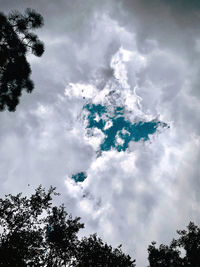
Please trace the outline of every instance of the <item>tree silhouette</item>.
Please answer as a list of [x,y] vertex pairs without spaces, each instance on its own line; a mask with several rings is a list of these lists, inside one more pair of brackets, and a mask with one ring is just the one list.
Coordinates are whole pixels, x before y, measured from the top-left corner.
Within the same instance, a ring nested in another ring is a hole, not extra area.
[[73,218],[67,214],[63,205],[57,206],[52,206],[52,195],[57,195],[55,188],[51,187],[47,192],[41,186],[36,189],[34,194],[29,197],[22,197],[22,193],[15,196],[8,194],[4,199],[0,199],[0,266],[45,266],[52,267],[65,266],[88,267],[135,267],[134,260],[131,260],[130,256],[123,253],[120,247],[114,249],[106,244],[99,238],[95,235],[91,235],[89,238],[85,237],[79,240],[77,236],[78,231],[85,226],[80,221],[79,217]]
[[[156,242],[152,242],[148,249],[149,257],[148,256],[150,267],[178,267],[182,266],[193,267],[200,267],[200,228],[191,221],[187,227],[187,230],[178,230],[179,238],[177,239],[173,239],[169,246],[161,244],[157,249],[156,246]],[[180,254],[184,251],[183,255]]]
[[88,238],[84,237],[79,244],[75,266],[82,267],[94,267],[92,266],[99,267],[131,267],[135,266],[134,262],[136,261],[131,259],[130,255],[125,255],[122,251],[120,245],[119,247],[114,249],[110,246],[106,244],[103,243],[102,239],[97,237],[95,233]]
[[37,35],[31,32],[31,30],[34,30],[43,26],[43,17],[35,11],[29,8],[22,14],[17,11],[13,11],[7,16],[0,12],[0,110],[2,111],[6,108],[10,111],[15,111],[17,105],[18,105],[21,94],[24,89],[29,93],[33,90],[34,86],[33,82],[30,78],[31,71],[30,64],[27,62],[26,57],[27,53],[29,52],[39,57],[43,54],[44,50],[44,44],[38,39]]

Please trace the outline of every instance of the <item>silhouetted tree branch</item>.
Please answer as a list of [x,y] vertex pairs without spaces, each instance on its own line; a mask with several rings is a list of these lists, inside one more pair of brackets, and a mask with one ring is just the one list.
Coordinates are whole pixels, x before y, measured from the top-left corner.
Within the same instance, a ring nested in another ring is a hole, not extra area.
[[17,105],[18,105],[21,94],[24,89],[29,93],[33,91],[34,85],[30,77],[31,71],[30,64],[27,62],[26,57],[27,53],[29,52],[39,57],[43,54],[44,50],[44,44],[38,38],[34,33],[29,31],[42,27],[44,23],[43,21],[43,17],[35,11],[29,8],[22,14],[17,11],[13,11],[7,16],[0,12],[0,111],[4,110],[6,108],[10,111],[15,111]]
[[20,194],[14,196],[10,194],[3,199],[0,199],[0,229],[2,230],[0,233],[0,266],[43,266],[56,267],[60,266],[93,267],[135,267],[134,260],[131,260],[130,256],[123,253],[120,247],[114,249],[105,243],[95,235],[91,235],[89,238],[85,237],[79,240],[77,234],[84,225],[80,221],[79,217],[73,219],[72,216],[67,214],[63,205],[57,206],[52,206],[52,196],[57,194],[52,186],[47,192],[40,186],[30,198],[24,197]]
[[[169,246],[161,244],[157,249],[156,247],[156,242],[152,242],[148,249],[150,267],[178,267],[182,266],[191,267],[200,267],[200,228],[191,221],[187,227],[187,230],[178,230],[179,238],[177,239],[173,239]],[[181,251],[184,252],[181,256]]]

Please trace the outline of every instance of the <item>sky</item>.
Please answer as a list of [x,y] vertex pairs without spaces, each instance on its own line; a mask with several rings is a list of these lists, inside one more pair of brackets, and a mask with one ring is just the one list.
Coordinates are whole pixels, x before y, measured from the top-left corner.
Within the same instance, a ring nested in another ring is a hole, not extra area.
[[47,188],[51,185],[56,186],[61,195],[58,200],[64,203],[68,212],[75,216],[80,216],[86,227],[80,235],[88,235],[96,232],[106,242],[114,246],[122,245],[123,251],[135,258],[138,267],[147,266],[147,247],[153,240],[167,244],[176,236],[176,230],[185,228],[191,220],[200,225],[200,125],[199,121],[200,107],[200,93],[199,86],[200,78],[200,2],[196,0],[72,0],[0,0],[0,10],[6,14],[14,9],[22,12],[28,7],[33,8],[43,16],[45,25],[36,33],[45,44],[45,53],[40,59],[31,55],[27,56],[32,68],[32,78],[35,84],[35,89],[31,94],[23,93],[15,113],[6,111],[0,113],[1,130],[0,135],[0,195],[22,192],[28,195],[40,184]]

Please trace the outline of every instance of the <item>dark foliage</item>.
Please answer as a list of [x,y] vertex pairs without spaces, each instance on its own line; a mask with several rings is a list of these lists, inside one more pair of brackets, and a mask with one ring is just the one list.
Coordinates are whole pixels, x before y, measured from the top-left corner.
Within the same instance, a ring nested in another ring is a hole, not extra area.
[[84,227],[79,218],[74,219],[66,213],[64,206],[52,206],[52,195],[56,195],[55,188],[50,188],[47,192],[40,186],[30,198],[24,197],[20,194],[15,196],[11,195],[7,195],[4,199],[0,199],[0,266],[21,266],[43,266],[56,267],[60,266],[93,267],[108,267],[134,267],[135,265],[130,256],[123,253],[120,247],[115,249],[108,245],[95,235],[92,235],[88,238],[85,237],[81,240],[78,239],[77,234],[80,229]]
[[19,102],[19,97],[21,96],[22,90],[26,90],[29,94],[32,91],[34,86],[32,80],[30,79],[31,69],[29,64],[26,59],[27,52],[29,52],[39,57],[43,54],[44,50],[44,45],[38,38],[34,33],[29,31],[39,28],[43,26],[43,19],[41,15],[31,9],[26,9],[25,14],[22,14],[17,11],[15,11],[6,16],[2,13],[0,13],[0,112],[6,108],[10,111],[15,111],[16,107]]
[[[156,243],[152,242],[148,249],[149,255],[149,259],[150,267],[178,267],[182,266],[191,267],[200,267],[200,228],[193,223],[191,221],[187,227],[187,230],[180,230],[176,232],[180,235],[178,239],[173,239],[170,246],[165,245],[161,244],[158,249],[155,247]],[[181,251],[185,251],[183,252],[181,256]]]
[[83,238],[79,244],[77,258],[75,266],[80,267],[94,267],[92,266],[99,267],[131,267],[135,266],[134,262],[136,261],[131,259],[130,255],[125,255],[122,251],[120,247],[114,249],[110,246],[104,243],[103,243],[102,239],[97,237],[95,233],[94,235],[92,235],[88,238]]

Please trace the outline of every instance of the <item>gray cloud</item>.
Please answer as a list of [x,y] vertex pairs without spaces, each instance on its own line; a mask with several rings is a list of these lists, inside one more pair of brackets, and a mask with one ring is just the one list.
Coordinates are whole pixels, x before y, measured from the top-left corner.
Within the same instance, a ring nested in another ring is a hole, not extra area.
[[[61,199],[72,214],[81,216],[86,223],[85,234],[96,232],[113,245],[123,244],[125,250],[137,259],[137,266],[146,266],[147,246],[153,240],[160,242],[169,242],[175,235],[175,229],[184,228],[190,219],[199,224],[199,166],[200,128],[198,115],[200,107],[199,102],[199,61],[200,5],[198,1],[171,1],[159,0],[147,1],[143,0],[125,1],[64,1],[45,1],[29,1],[28,6],[34,8],[44,16],[45,26],[38,33],[46,45],[46,52],[40,60],[29,57],[33,71],[32,76],[35,83],[35,90],[31,95],[23,94],[20,104],[15,113],[4,112],[0,114],[1,125],[0,170],[1,194],[23,192],[28,193],[41,182],[44,186],[55,185],[62,194]],[[71,98],[64,95],[68,83],[92,85],[97,87],[98,93],[108,84],[125,92],[116,80],[110,62],[121,46],[125,49],[131,51],[133,55],[129,62],[124,63],[127,73],[127,81],[130,86],[130,92],[137,85],[137,93],[141,99],[141,114],[157,117],[170,124],[170,129],[151,137],[147,144],[131,142],[128,153],[105,152],[97,159],[95,149],[85,139],[83,122],[81,117],[84,100],[80,97],[72,96]],[[27,1],[1,1],[1,10],[6,13],[12,9],[24,10],[27,6]],[[82,184],[77,184],[71,180],[71,174],[86,170],[88,177]]]

